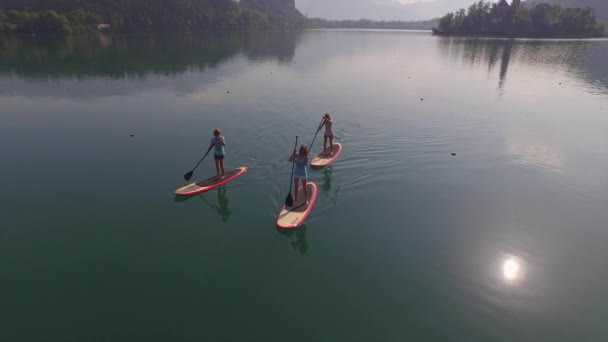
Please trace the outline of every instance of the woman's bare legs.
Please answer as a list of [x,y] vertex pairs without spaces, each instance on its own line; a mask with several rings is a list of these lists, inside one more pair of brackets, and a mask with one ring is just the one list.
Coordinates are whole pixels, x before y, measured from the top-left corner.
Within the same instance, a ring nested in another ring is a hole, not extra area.
[[215,160],[216,172],[216,177],[219,178],[220,176],[220,160],[216,159]]

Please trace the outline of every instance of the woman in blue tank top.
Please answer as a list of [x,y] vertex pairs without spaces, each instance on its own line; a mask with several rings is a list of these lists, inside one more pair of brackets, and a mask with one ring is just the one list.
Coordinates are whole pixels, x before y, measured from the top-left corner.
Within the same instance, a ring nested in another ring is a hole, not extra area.
[[307,206],[309,203],[308,197],[307,182],[307,166],[309,162],[308,154],[308,148],[302,144],[297,155],[295,149],[292,155],[289,160],[295,162],[294,174],[295,196],[295,203],[297,203],[298,193],[299,189],[298,188],[300,183],[302,187],[304,192]]

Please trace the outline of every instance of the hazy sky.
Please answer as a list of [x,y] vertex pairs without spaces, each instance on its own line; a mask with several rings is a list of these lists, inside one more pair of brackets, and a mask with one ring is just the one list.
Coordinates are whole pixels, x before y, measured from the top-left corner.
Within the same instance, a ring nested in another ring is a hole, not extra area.
[[296,0],[296,7],[304,14],[308,14],[309,17],[318,17],[330,19],[357,19],[364,18],[376,20],[417,20],[430,19],[442,16],[448,12],[467,7],[477,0]]

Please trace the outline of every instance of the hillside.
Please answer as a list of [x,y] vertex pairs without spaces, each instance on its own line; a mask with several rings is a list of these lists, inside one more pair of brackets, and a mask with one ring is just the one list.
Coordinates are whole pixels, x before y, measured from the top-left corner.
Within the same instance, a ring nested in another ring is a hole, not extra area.
[[303,28],[305,19],[295,8],[293,0],[242,0],[238,2],[231,0],[0,0],[0,32],[23,33],[82,33],[96,30],[99,24],[109,24],[112,31],[123,32],[206,31],[215,30],[258,30]]
[[455,13],[449,13],[440,19],[438,28],[433,30],[435,34],[442,35],[488,36],[495,37],[529,37],[556,38],[583,38],[602,37],[605,33],[605,24],[597,22],[593,8],[576,9],[563,7],[557,5],[519,6],[519,2],[512,2],[510,6],[505,0],[498,3],[481,0],[466,9],[462,9]]
[[597,20],[603,22],[608,25],[608,0],[528,0],[524,2],[524,6],[534,6],[541,3],[546,3],[550,5],[558,5],[563,7],[578,8],[582,8],[589,7],[594,9],[596,16]]
[[272,25],[281,28],[292,29],[303,28],[305,21],[305,17],[295,8],[295,0],[240,0],[239,4],[243,7],[263,13],[269,16]]

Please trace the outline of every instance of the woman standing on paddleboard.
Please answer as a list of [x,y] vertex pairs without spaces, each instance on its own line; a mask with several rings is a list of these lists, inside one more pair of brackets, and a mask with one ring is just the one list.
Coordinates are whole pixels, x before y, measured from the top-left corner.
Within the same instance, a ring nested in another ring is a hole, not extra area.
[[329,142],[329,146],[331,150],[329,154],[330,156],[333,155],[333,140],[334,136],[333,127],[333,121],[330,114],[326,113],[323,118],[323,122],[319,128],[320,131],[324,126],[325,128],[324,139],[324,146],[323,150],[326,151],[327,147],[327,143]]
[[219,179],[224,177],[225,173],[224,169],[225,149],[226,144],[225,139],[221,134],[221,130],[216,128],[213,132],[214,136],[211,140],[211,143],[207,152],[208,154],[215,146],[214,152],[214,156],[216,169],[217,173],[216,177]]
[[289,160],[295,163],[294,175],[295,195],[295,203],[297,203],[299,187],[299,183],[301,184],[303,189],[306,201],[306,205],[309,204],[307,184],[307,166],[309,162],[308,153],[309,155],[308,149],[305,145],[301,145],[300,149],[298,154],[296,154],[295,148]]

